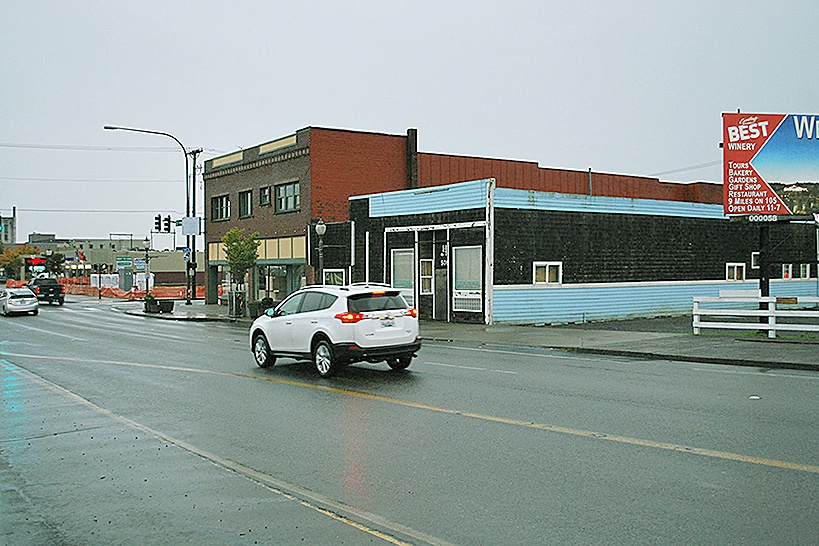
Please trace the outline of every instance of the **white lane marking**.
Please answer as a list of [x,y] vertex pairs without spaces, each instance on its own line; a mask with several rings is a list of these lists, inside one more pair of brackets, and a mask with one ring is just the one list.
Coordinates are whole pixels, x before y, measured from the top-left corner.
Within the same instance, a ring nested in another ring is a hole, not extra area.
[[21,328],[30,330],[46,334],[51,335],[62,337],[69,339],[73,341],[77,341],[82,342],[87,341],[86,339],[59,333],[53,331],[26,325],[19,323],[13,323],[9,321],[8,323]]
[[425,361],[422,363],[435,366],[446,367],[468,370],[477,371],[493,372],[496,373],[501,373],[513,375],[517,375],[518,372],[506,370],[494,369],[478,367],[457,365],[441,363]]

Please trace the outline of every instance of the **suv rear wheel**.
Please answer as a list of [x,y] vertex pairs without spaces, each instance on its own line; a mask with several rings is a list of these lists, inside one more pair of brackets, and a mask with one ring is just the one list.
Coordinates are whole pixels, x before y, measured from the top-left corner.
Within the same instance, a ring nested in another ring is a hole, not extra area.
[[333,361],[333,353],[331,345],[327,340],[321,339],[314,345],[313,352],[313,362],[317,371],[321,377],[329,377],[334,373],[335,369]]
[[387,362],[391,369],[396,370],[403,370],[409,367],[413,356],[406,355],[395,358],[388,359]]
[[275,363],[276,359],[277,358],[271,355],[268,343],[264,335],[260,333],[254,337],[253,346],[253,352],[254,358],[258,366],[263,368],[271,366]]

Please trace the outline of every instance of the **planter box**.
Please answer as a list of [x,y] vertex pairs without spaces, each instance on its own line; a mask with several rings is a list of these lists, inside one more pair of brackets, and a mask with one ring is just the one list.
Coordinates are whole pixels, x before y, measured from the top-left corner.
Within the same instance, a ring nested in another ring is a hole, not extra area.
[[174,306],[175,300],[158,300],[159,310],[160,313],[173,313]]
[[149,313],[160,313],[160,303],[156,300],[144,300],[144,312]]

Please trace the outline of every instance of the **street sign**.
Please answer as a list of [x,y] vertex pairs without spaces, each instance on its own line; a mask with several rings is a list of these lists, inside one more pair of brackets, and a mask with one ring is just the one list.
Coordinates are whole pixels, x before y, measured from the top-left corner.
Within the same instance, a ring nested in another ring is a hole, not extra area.
[[133,258],[128,256],[116,256],[116,266],[118,270],[121,270],[131,268],[133,264]]
[[191,248],[187,247],[183,247],[183,259],[185,262],[189,262],[191,258]]
[[145,258],[134,258],[133,261],[134,268],[138,270],[145,270],[146,268],[146,264],[147,262]]
[[723,113],[723,154],[724,214],[729,215],[787,215],[797,212],[803,214],[813,212],[819,191],[819,115],[727,113]]
[[186,217],[182,219],[182,236],[197,236],[201,234],[200,226],[200,222],[198,217]]

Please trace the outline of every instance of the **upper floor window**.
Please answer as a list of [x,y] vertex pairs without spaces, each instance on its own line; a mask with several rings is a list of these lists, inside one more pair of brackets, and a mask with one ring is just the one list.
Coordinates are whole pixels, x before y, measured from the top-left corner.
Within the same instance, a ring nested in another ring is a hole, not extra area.
[[252,214],[252,191],[248,190],[239,193],[239,218],[250,217]]
[[211,203],[211,217],[213,221],[226,220],[230,218],[230,203],[228,195],[213,197]]
[[271,187],[269,186],[264,187],[260,188],[260,200],[259,202],[261,206],[269,206],[271,203]]
[[290,183],[275,186],[276,202],[275,212],[283,212],[296,211],[300,209],[300,184],[298,181]]

